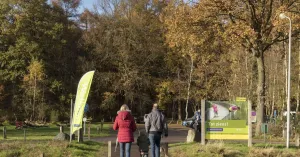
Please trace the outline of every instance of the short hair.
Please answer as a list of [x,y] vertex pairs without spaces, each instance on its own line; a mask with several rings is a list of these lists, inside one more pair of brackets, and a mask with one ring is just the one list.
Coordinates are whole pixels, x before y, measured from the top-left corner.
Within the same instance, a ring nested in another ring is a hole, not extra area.
[[145,135],[146,135],[146,130],[145,129],[141,129],[140,131],[139,129],[139,134],[140,136]]
[[129,107],[125,104],[123,104],[120,109],[120,111],[125,111],[129,110]]

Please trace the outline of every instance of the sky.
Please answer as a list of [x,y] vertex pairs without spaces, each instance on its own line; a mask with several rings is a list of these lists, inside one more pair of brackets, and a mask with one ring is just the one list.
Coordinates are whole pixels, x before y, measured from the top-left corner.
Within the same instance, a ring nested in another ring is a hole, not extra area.
[[81,0],[81,5],[78,10],[80,14],[82,11],[83,13],[84,8],[86,8],[90,10],[93,10],[93,4],[96,4],[97,2],[97,0]]

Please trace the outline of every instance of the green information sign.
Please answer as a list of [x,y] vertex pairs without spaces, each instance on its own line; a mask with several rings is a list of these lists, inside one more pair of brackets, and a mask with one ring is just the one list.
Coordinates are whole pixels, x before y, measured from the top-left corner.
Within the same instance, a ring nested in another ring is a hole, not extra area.
[[206,108],[205,112],[206,114],[207,120],[205,124],[205,129],[206,133],[205,138],[208,139],[238,139],[236,140],[244,139],[248,139],[248,134],[247,117],[248,119],[247,105],[246,98],[242,97],[238,97],[237,96],[236,101],[207,101],[205,106]]

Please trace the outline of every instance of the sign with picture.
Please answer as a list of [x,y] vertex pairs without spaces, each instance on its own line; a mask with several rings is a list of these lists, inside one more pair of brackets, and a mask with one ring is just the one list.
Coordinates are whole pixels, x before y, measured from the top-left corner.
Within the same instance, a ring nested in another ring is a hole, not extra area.
[[[205,111],[206,117],[206,122],[205,126],[206,132],[206,136],[205,134],[206,139],[248,139],[248,134],[247,115],[247,102],[245,101],[236,101],[232,102],[228,101],[206,101],[206,113]],[[244,100],[246,99],[241,99]]]

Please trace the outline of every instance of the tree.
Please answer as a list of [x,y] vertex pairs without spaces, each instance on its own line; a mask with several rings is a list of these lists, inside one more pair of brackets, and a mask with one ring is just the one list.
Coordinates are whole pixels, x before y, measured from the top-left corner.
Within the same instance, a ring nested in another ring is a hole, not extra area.
[[[97,71],[96,78],[98,78],[95,85],[97,99],[104,102],[105,93],[113,93],[117,104],[127,103],[133,111],[140,111],[142,114],[156,98],[156,94],[155,89],[158,82],[162,75],[164,64],[163,60],[165,51],[165,47],[163,44],[163,40],[160,22],[154,11],[149,7],[145,7],[146,1],[122,1],[116,3],[113,11],[97,13],[98,11],[86,13],[82,20],[90,19],[88,21],[89,26],[84,35],[85,43],[90,53],[86,54],[86,59],[90,64],[86,67],[94,67]],[[105,4],[112,4],[114,1],[105,1]]]
[[[26,97],[30,97],[30,99],[29,99],[32,111],[31,113],[30,120],[32,120],[36,118],[36,117],[35,113],[37,112],[36,109],[36,103],[38,102],[41,104],[45,103],[43,101],[42,103],[43,91],[43,83],[42,83],[45,76],[43,67],[42,63],[33,59],[30,64],[28,68],[28,74],[24,76],[24,83],[23,87],[25,92],[25,96],[24,99],[26,99]],[[42,113],[44,112],[43,108],[41,111],[40,109],[40,113]],[[24,104],[27,104],[27,102],[24,102]],[[27,110],[26,107],[25,110]]]
[[[219,26],[225,31],[221,32],[227,37],[227,41],[233,45],[238,44],[242,45],[247,51],[255,56],[257,68],[257,123],[256,134],[260,134],[260,127],[263,120],[263,107],[265,103],[265,94],[266,90],[265,85],[265,53],[271,46],[280,41],[286,39],[285,34],[280,33],[278,25],[278,13],[285,12],[296,21],[299,17],[297,10],[299,10],[299,6],[296,1],[291,1],[259,0],[255,1],[241,0],[232,0],[228,1],[220,0],[213,1],[207,0],[203,0],[198,3],[197,7],[199,12],[203,14],[202,18],[207,19]],[[294,33],[299,32],[296,29]],[[200,18],[199,21],[203,21]]]

